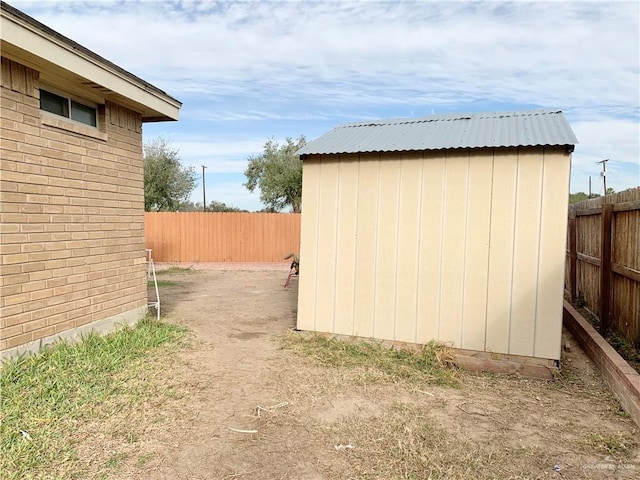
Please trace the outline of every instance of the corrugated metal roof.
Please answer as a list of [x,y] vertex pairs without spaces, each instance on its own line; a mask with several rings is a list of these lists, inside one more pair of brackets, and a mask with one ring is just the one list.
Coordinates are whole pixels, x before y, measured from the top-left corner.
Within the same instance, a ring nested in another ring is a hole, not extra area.
[[532,111],[434,115],[418,118],[377,120],[345,124],[335,128],[298,151],[299,155],[433,150],[463,148],[538,146],[559,146],[574,145],[578,142],[563,114],[560,110],[530,110]]

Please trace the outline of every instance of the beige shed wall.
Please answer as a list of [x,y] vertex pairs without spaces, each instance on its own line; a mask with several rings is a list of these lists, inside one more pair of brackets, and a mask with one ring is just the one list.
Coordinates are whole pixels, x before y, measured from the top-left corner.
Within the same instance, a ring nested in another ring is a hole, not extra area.
[[111,102],[100,110],[99,130],[50,115],[39,110],[39,72],[2,57],[1,80],[0,185],[0,349],[4,350],[29,345],[62,333],[99,323],[104,325],[106,319],[130,320],[131,315],[140,317],[147,305],[144,248],[144,220],[141,115]]
[[459,348],[553,359],[560,359],[565,244],[570,158],[563,148],[506,149],[454,150],[439,152],[312,156],[304,160],[301,242],[302,270],[299,287],[298,329],[416,343],[438,340]]

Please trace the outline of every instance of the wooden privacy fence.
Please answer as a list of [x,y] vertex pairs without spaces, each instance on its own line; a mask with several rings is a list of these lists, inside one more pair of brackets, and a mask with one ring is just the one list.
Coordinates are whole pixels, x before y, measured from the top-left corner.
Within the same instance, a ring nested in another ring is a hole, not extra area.
[[284,262],[283,256],[290,252],[299,252],[300,240],[300,214],[213,212],[145,212],[145,234],[146,248],[151,249],[155,262]]
[[605,333],[610,328],[640,346],[640,187],[608,196],[589,200],[572,205],[569,207],[567,266],[565,285],[572,303],[583,304],[599,318],[601,332]]

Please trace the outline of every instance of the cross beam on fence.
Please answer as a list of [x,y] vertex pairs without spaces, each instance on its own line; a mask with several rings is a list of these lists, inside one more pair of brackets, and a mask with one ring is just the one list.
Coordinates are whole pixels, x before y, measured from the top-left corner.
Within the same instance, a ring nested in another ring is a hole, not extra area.
[[[600,322],[600,330],[604,335],[612,328],[618,331],[625,330],[632,340],[640,342],[640,199],[615,203],[605,203],[591,208],[588,201],[585,208],[570,206],[568,224],[568,267],[567,289],[572,303],[583,297],[584,290],[591,287],[595,282],[589,282],[586,273],[578,274],[582,264],[595,266],[599,271],[598,279],[599,287],[597,292],[592,291],[588,296],[599,298],[599,308],[589,305],[592,309],[597,310]],[[582,222],[586,228],[581,231],[581,218],[593,216],[600,216],[599,232],[595,232],[596,222]],[[592,250],[599,250],[598,256],[579,250],[586,247],[589,242]],[[616,275],[634,283],[620,289],[621,281]],[[628,214],[624,222],[620,222],[620,214]],[[640,189],[635,189],[636,197],[640,197]],[[596,236],[600,236],[597,242],[590,242]],[[587,229],[588,224],[593,228]]]

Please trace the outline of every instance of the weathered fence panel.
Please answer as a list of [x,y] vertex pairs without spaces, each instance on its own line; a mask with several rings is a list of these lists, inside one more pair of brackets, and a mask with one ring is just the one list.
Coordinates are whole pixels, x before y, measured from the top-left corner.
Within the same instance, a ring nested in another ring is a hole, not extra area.
[[146,248],[152,249],[155,262],[283,262],[283,256],[290,252],[299,252],[300,238],[300,214],[213,212],[147,212],[145,216],[145,234]]
[[636,344],[640,346],[640,187],[570,205],[567,247],[567,271],[565,286],[572,302],[578,300],[599,318],[602,330],[612,329]]

